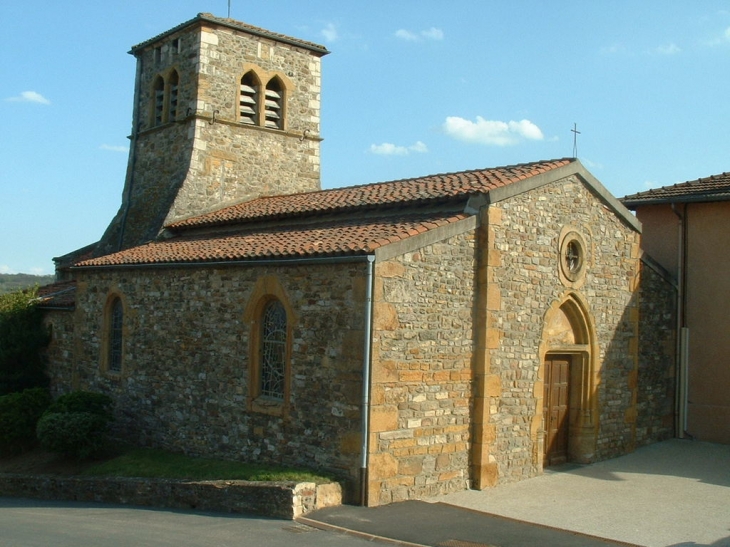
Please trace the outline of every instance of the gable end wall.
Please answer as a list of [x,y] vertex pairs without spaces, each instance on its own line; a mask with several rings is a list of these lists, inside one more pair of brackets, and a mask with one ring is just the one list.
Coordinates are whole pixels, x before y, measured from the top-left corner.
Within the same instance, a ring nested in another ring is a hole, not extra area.
[[[543,384],[539,374],[547,342],[544,338],[545,318],[549,309],[572,292],[586,303],[598,344],[592,351],[597,368],[597,415],[587,418],[599,425],[592,460],[604,459],[631,451],[635,445],[638,312],[638,296],[635,292],[638,272],[639,234],[625,224],[573,175],[490,206],[488,218],[489,273],[488,318],[490,346],[487,352],[487,368],[492,375],[488,422],[495,438],[489,454],[495,464],[495,483],[507,483],[534,476],[542,472],[542,422],[536,417],[542,414]],[[578,231],[586,241],[589,261],[584,283],[578,288],[566,286],[558,275],[560,233],[566,226]]]

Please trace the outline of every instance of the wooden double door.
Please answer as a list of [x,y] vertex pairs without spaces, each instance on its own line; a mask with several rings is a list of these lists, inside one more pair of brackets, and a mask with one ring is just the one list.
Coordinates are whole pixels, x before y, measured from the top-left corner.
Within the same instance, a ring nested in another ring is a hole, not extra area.
[[560,464],[568,461],[570,381],[571,365],[571,355],[548,354],[545,359],[544,402],[543,414],[545,435],[544,453],[544,465],[547,466]]

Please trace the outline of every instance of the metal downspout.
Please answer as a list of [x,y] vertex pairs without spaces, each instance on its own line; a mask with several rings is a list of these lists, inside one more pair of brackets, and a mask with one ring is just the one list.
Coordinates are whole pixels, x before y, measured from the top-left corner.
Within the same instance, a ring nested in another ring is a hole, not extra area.
[[371,353],[372,319],[373,275],[375,256],[368,255],[366,287],[364,335],[363,370],[362,400],[361,411],[361,448],[360,471],[360,505],[365,506],[367,502],[367,486],[369,442],[368,443],[369,431],[370,378],[371,374]]
[[688,351],[689,333],[685,323],[686,265],[686,228],[687,205],[685,204],[681,213],[677,210],[676,203],[671,203],[672,210],[679,220],[677,242],[677,278],[677,309],[676,332],[676,375],[675,398],[675,430],[679,439],[684,438],[687,426],[687,407],[688,403],[687,394],[688,382],[687,378],[688,370]]

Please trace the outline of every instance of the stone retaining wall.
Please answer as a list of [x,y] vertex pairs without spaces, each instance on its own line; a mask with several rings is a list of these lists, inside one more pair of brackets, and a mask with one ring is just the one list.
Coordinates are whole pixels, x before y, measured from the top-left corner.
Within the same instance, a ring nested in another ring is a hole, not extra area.
[[325,484],[286,482],[252,482],[237,480],[203,481],[125,478],[35,476],[12,474],[0,474],[0,496],[40,499],[123,504],[166,508],[233,513],[249,513],[284,519],[293,519],[318,509],[341,504],[342,493],[340,485],[336,483]]

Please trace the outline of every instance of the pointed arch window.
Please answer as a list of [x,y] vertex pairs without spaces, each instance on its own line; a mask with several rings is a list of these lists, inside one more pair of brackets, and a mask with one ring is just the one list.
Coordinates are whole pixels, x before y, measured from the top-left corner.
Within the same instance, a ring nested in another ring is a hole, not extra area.
[[162,124],[164,112],[164,99],[165,85],[162,77],[158,76],[155,81],[153,89],[153,124],[154,126]]
[[175,121],[177,117],[178,105],[178,97],[179,77],[177,71],[173,70],[169,77],[168,82],[169,91],[168,112],[167,121]]
[[266,85],[264,107],[265,105],[265,127],[273,129],[283,129],[283,108],[284,88],[279,78],[274,76]]
[[283,400],[285,391],[287,330],[287,323],[286,310],[279,300],[274,299],[268,302],[264,307],[261,320],[260,349],[259,392],[261,396],[267,397],[278,400]]
[[240,84],[239,101],[239,113],[241,123],[253,125],[258,125],[258,121],[259,105],[258,107],[260,85],[254,73],[251,70],[242,77]]
[[120,374],[123,369],[124,345],[124,305],[120,295],[111,295],[108,299],[104,309],[104,316],[102,342],[101,361],[102,370],[112,374]]
[[247,382],[248,392],[247,407],[249,411],[278,416],[288,416],[292,385],[292,347],[293,327],[297,321],[296,314],[284,289],[276,277],[267,275],[258,279],[254,287],[253,292],[244,312],[244,321],[250,325],[248,348],[248,369]]

